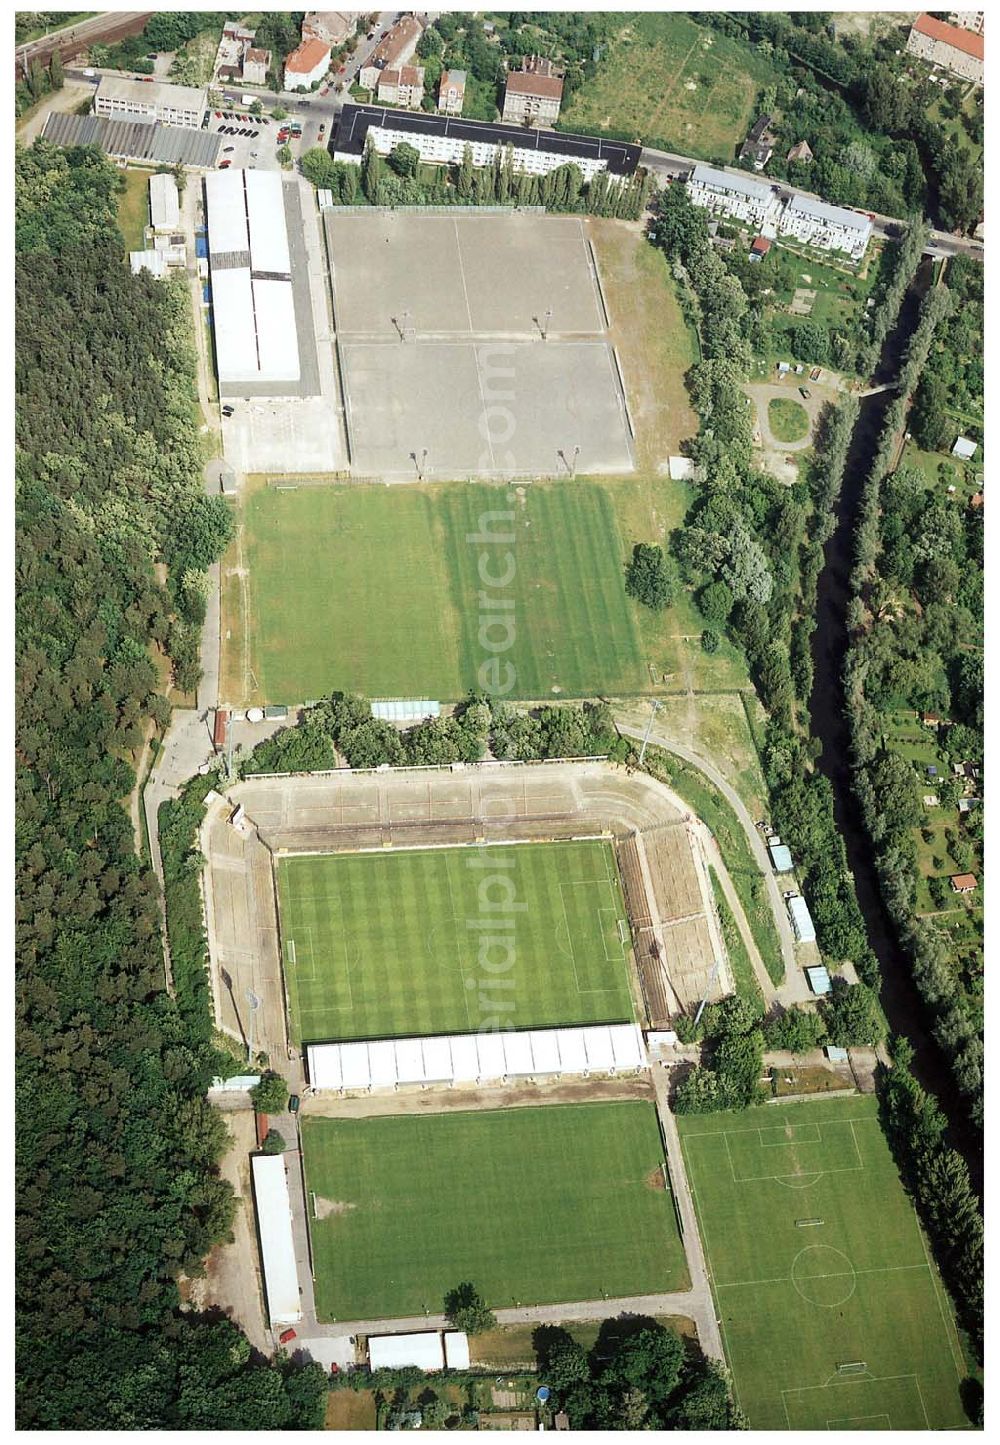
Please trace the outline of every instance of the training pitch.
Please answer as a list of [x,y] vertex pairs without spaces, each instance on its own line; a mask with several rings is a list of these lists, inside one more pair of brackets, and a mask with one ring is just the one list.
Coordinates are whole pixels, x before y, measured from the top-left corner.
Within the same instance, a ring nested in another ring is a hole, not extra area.
[[611,846],[596,841],[293,857],[279,860],[278,879],[283,956],[292,1038],[299,1042],[475,1031],[482,1029],[629,1021],[633,1016],[626,961],[627,920]]
[[317,1313],[322,1320],[376,1318],[439,1312],[447,1290],[471,1280],[494,1308],[673,1291],[689,1285],[672,1199],[663,1182],[663,1152],[655,1111],[651,1103],[625,1102],[514,1108],[498,1111],[337,1120],[308,1117],[303,1120],[303,1147],[315,1268]]
[[737,1398],[753,1429],[943,1429],[968,1424],[958,1392],[965,1371],[950,1310],[878,1122],[875,1097],[856,1096],[760,1109],[743,1115],[689,1116],[678,1121]]
[[[372,697],[431,697],[445,700],[512,682],[508,695],[519,699],[643,692],[649,681],[634,605],[624,591],[625,552],[610,496],[602,484],[578,481],[502,489],[444,484],[409,488],[339,487],[265,488],[250,492],[243,506],[239,567],[228,567],[224,582],[222,695],[234,702],[293,703],[344,688]],[[482,669],[499,668],[495,681]]]
[[600,285],[582,220],[517,213],[421,215],[359,210],[324,214],[347,430],[354,474],[390,478],[611,474],[631,471],[634,461],[623,391],[607,333]]

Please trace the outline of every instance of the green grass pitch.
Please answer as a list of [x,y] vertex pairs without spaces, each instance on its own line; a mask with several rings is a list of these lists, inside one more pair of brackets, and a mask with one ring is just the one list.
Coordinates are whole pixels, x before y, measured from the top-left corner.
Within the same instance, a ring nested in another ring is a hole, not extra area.
[[[229,686],[243,692],[242,652],[246,645],[261,699],[288,703],[346,688],[370,696],[412,696],[454,699],[497,684],[479,675],[480,666],[497,657],[514,668],[515,682],[508,695],[524,698],[643,691],[648,680],[634,606],[624,591],[624,551],[609,495],[600,485],[577,481],[512,490],[445,484],[384,488],[304,487],[296,491],[260,490],[247,497],[244,517],[250,592],[249,620],[230,609],[224,672]],[[490,536],[514,539],[477,543],[485,525]],[[510,513],[506,520],[483,521],[496,513]]]
[[495,1111],[344,1120],[303,1118],[303,1146],[308,1190],[315,1195],[317,1217],[310,1218],[315,1266],[317,1314],[324,1320],[390,1317],[440,1311],[444,1294],[460,1282],[472,1280],[493,1308],[685,1289],[688,1278],[672,1200],[661,1179],[662,1147],[654,1106],[640,1101],[512,1108]]
[[308,1041],[474,1031],[505,1025],[524,1027],[627,1021],[634,1017],[620,926],[627,918],[611,845],[598,841],[293,857],[279,861],[278,880],[285,976],[294,1039]]
[[[958,1393],[965,1370],[951,1312],[878,1122],[876,1100],[870,1095],[766,1107],[743,1115],[689,1116],[678,1121],[737,1397],[753,1429],[943,1429],[969,1424]],[[852,1364],[865,1367],[846,1374],[838,1367]]]

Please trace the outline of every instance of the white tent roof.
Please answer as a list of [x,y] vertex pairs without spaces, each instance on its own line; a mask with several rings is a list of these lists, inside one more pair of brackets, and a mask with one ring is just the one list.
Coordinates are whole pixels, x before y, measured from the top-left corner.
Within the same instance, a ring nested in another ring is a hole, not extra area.
[[641,1032],[634,1023],[557,1029],[503,1031],[470,1035],[451,1035],[308,1045],[309,1078],[314,1088],[364,1089],[430,1083],[465,1084],[508,1077],[583,1072],[646,1067],[647,1059]]
[[454,1077],[450,1042],[447,1036],[423,1038],[422,1045],[424,1076],[425,1081],[451,1081]]
[[529,1032],[509,1032],[504,1035],[503,1041],[506,1065],[505,1072],[509,1075],[531,1075],[534,1071],[534,1061]]
[[455,1078],[474,1082],[479,1076],[479,1057],[476,1037],[472,1035],[456,1035],[451,1038],[451,1058]]
[[252,270],[289,276],[291,268],[283,199],[283,185],[279,171],[246,170],[240,173],[244,179],[246,210],[248,216]]
[[446,1363],[449,1369],[466,1370],[470,1368],[470,1357],[468,1337],[465,1332],[449,1331],[444,1333],[444,1347]]
[[479,1077],[493,1079],[505,1077],[507,1070],[503,1035],[499,1033],[484,1033],[477,1035],[477,1044],[479,1060]]
[[587,1054],[582,1030],[565,1028],[557,1030],[557,1038],[562,1068],[562,1072],[573,1073],[584,1073],[587,1069]]
[[604,1071],[615,1068],[614,1052],[609,1031],[606,1027],[591,1027],[583,1030],[584,1044],[586,1049],[588,1069]]
[[255,275],[252,282],[254,312],[261,377],[273,380],[298,380],[300,373],[300,367],[292,287],[290,280],[265,280]]
[[279,174],[247,170],[233,170],[209,174],[205,180],[214,323],[219,376],[222,382],[296,382],[301,375],[282,184]]
[[364,1042],[350,1042],[341,1045],[343,1079],[343,1088],[369,1088],[371,1080],[368,1053],[368,1044]]
[[424,1082],[424,1069],[422,1048],[420,1039],[398,1039],[395,1044],[398,1080],[402,1083]]
[[558,1074],[561,1070],[561,1062],[557,1030],[531,1030],[530,1035],[531,1048],[534,1061],[534,1072],[540,1074]]
[[250,273],[249,269],[219,269],[212,272],[212,295],[217,362],[220,376],[226,381],[255,380],[259,375],[257,344]]
[[616,1025],[608,1027],[615,1060],[615,1067],[621,1069],[642,1067],[645,1063],[644,1050],[641,1033],[637,1027],[632,1025]]
[[251,1159],[252,1173],[268,1311],[271,1324],[287,1324],[300,1320],[302,1313],[299,1292],[289,1195],[284,1160],[281,1155],[254,1155]]
[[368,1051],[371,1085],[375,1087],[391,1087],[397,1083],[396,1049],[393,1040],[378,1040],[369,1042]]
[[376,1336],[368,1336],[369,1363],[372,1370],[383,1368],[402,1368],[408,1366],[416,1366],[425,1370],[439,1370],[443,1368],[445,1359],[441,1334],[437,1332]]
[[205,178],[205,183],[210,254],[229,252],[248,252],[250,248],[242,170],[210,172]]

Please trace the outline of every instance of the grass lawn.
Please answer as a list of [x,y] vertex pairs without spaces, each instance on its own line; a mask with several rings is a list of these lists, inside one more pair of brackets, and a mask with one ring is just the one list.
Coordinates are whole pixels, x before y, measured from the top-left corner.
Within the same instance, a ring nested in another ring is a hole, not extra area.
[[375,1392],[370,1390],[358,1391],[344,1387],[328,1393],[324,1429],[345,1431],[372,1430],[377,1429]]
[[[945,1429],[967,1425],[958,1387],[966,1372],[951,1312],[878,1122],[874,1096],[769,1106],[741,1115],[689,1116],[678,1121],[737,1398],[753,1429]],[[849,1363],[860,1367],[849,1374],[838,1369]]]
[[470,848],[294,857],[280,860],[278,877],[283,949],[293,1037],[306,1041],[462,1032],[494,1027],[496,1015],[515,1027],[630,1021],[633,1010],[619,922],[627,917],[612,849],[605,842],[551,843],[480,849]]
[[654,1107],[646,1102],[627,1101],[352,1120],[303,1118],[303,1145],[308,1190],[334,1208],[310,1222],[315,1264],[317,1313],[323,1320],[389,1317],[439,1310],[445,1293],[462,1281],[471,1280],[493,1307],[687,1289],[688,1279],[672,1198],[662,1186],[663,1151]]
[[737,993],[749,1002],[762,1005],[764,1001],[753,967],[751,959],[733,913],[723,891],[715,869],[709,866],[709,872],[716,906]]
[[[533,1365],[537,1359],[532,1337],[539,1326],[536,1322],[513,1325],[501,1325],[495,1329],[469,1338],[470,1360],[473,1367],[504,1368]],[[574,1340],[589,1352],[597,1344],[603,1329],[607,1335],[605,1321],[572,1321],[567,1327]],[[685,1316],[650,1316],[657,1322],[681,1335],[685,1340],[698,1341],[695,1323]],[[612,1329],[617,1322],[610,1320],[609,1324]]]
[[698,340],[682,314],[669,264],[664,255],[647,240],[640,225],[592,217],[585,223],[596,253],[610,324],[611,339],[620,357],[635,432],[639,472],[655,473],[671,454],[678,454],[683,441],[696,435],[699,421],[690,404],[684,377],[699,356]]
[[128,250],[144,250],[144,228],[149,222],[149,181],[152,171],[140,170],[129,168],[121,174],[126,187],[118,199],[118,222]]
[[781,442],[797,442],[808,435],[810,423],[808,413],[799,403],[788,399],[772,398],[768,404],[768,420],[770,428],[776,439]]
[[736,144],[742,141],[752,120],[757,91],[778,79],[775,71],[754,49],[700,25],[683,13],[622,13],[607,54],[601,57],[595,78],[582,84],[561,115],[561,126],[569,131],[580,128],[641,140],[644,144],[701,158],[732,160]]
[[[244,505],[237,568],[229,567],[224,590],[224,694],[291,704],[345,687],[372,696],[414,696],[456,699],[490,679],[479,671],[500,661],[516,670],[511,696],[526,698],[643,690],[648,676],[635,611],[624,590],[624,551],[606,489],[582,481],[509,490],[453,484],[391,488],[314,486],[288,491],[265,488],[250,493]],[[249,567],[249,668],[244,663],[243,584],[238,574],[239,563]],[[513,571],[507,586],[490,585],[489,578],[505,578]],[[484,528],[499,541],[479,542]]]

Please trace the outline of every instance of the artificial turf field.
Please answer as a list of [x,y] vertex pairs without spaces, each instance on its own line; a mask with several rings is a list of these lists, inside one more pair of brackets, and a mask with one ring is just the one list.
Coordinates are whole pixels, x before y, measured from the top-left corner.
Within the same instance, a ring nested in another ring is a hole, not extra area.
[[688,1278],[671,1195],[662,1185],[663,1151],[654,1107],[646,1102],[625,1102],[521,1107],[497,1111],[352,1119],[303,1118],[303,1150],[308,1190],[316,1196],[316,1214],[310,1221],[315,1269],[317,1314],[323,1320],[390,1317],[440,1311],[444,1294],[460,1282],[472,1281],[493,1308],[687,1289]]
[[[776,1106],[741,1115],[689,1116],[678,1121],[736,1395],[753,1429],[917,1429],[957,1427],[969,1424],[958,1393],[965,1370],[951,1313],[878,1122],[876,1099],[868,1095]],[[854,1373],[839,1372],[842,1365],[859,1366]]]
[[[501,1005],[503,1020],[515,1027],[630,1021],[633,1015],[622,933],[627,917],[611,845],[601,841],[373,853],[298,856],[279,860],[278,883],[284,965],[293,1038],[308,1041],[464,1032],[493,1027]],[[486,935],[500,939],[479,959]]]
[[[249,605],[244,616],[240,578],[230,575],[226,586],[223,671],[227,696],[286,704],[321,696],[338,687],[375,697],[461,698],[471,689],[498,688],[514,676],[508,695],[522,699],[642,691],[649,683],[635,610],[624,589],[625,553],[609,494],[597,483],[568,481],[511,489],[437,483],[430,487],[304,486],[294,491],[265,487],[249,494],[243,509],[242,555],[248,573]],[[496,682],[479,670],[493,661],[504,667]]]

